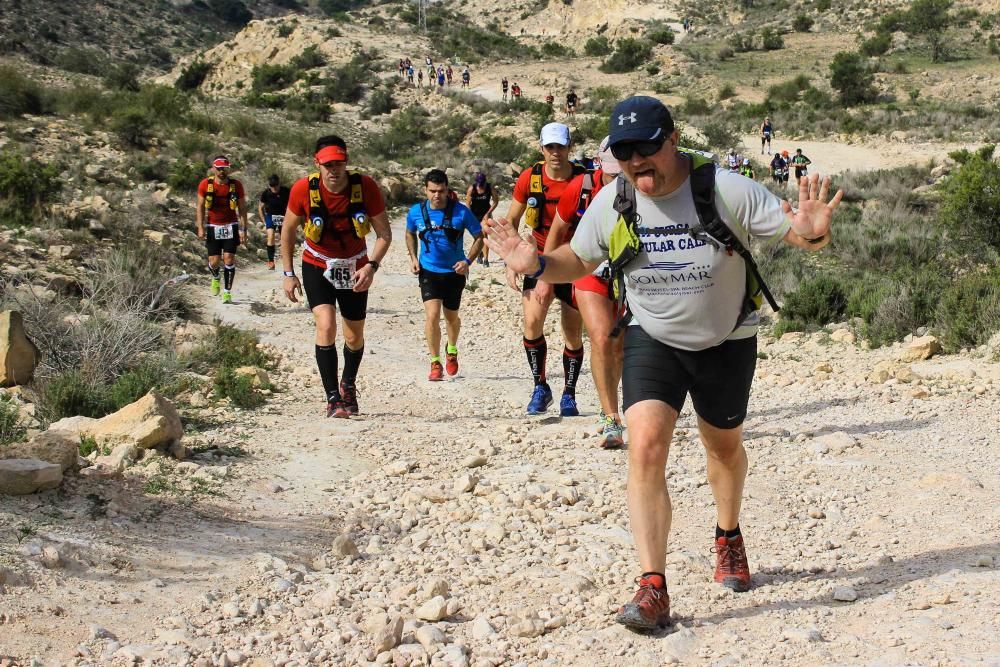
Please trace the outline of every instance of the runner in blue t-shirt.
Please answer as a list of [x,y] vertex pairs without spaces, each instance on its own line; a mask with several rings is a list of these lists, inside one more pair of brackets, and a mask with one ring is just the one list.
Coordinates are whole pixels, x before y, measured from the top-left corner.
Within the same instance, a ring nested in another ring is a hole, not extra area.
[[[430,381],[441,381],[445,367],[449,376],[458,373],[457,342],[461,324],[458,312],[471,263],[475,261],[483,246],[483,235],[479,221],[468,207],[457,201],[449,187],[447,175],[441,170],[432,168],[424,177],[427,200],[411,207],[406,220],[406,244],[410,256],[412,272],[418,276],[425,312],[425,335],[431,358]],[[440,355],[440,323],[442,307],[447,330],[446,367],[442,366]],[[466,231],[474,238],[468,257],[465,253],[463,240]]]

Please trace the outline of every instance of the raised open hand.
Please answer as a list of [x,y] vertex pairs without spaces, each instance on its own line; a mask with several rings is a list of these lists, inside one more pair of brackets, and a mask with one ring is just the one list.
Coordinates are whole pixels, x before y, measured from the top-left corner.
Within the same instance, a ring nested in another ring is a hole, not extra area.
[[782,201],[782,209],[791,219],[792,231],[817,249],[829,242],[829,233],[833,212],[843,198],[843,191],[839,189],[828,203],[830,183],[829,176],[820,179],[819,174],[812,174],[807,177],[800,179],[798,208],[795,212],[787,201]]
[[486,242],[490,249],[495,252],[503,258],[509,270],[522,275],[535,273],[540,267],[537,249],[533,241],[522,238],[512,226],[503,218],[497,218],[485,221],[487,237]]

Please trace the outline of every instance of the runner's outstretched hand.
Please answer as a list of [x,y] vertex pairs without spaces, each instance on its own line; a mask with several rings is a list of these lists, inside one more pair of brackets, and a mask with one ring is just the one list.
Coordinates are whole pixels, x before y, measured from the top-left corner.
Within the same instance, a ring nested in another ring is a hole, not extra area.
[[816,239],[811,249],[818,249],[826,245],[830,239],[830,228],[833,212],[839,204],[843,196],[843,191],[839,189],[828,203],[830,180],[829,176],[823,178],[821,183],[819,174],[812,174],[799,180],[799,198],[797,211],[793,211],[791,204],[787,201],[782,201],[782,210],[790,219],[793,232],[807,241]]
[[522,238],[504,218],[495,218],[485,222],[487,236],[486,244],[495,252],[503,258],[509,270],[519,274],[534,274],[539,268],[538,254],[534,241]]

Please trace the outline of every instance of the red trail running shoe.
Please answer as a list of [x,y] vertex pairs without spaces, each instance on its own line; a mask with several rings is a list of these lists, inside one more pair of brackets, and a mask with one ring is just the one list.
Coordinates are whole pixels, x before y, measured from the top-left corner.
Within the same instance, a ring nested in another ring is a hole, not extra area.
[[745,592],[750,589],[751,577],[742,535],[730,538],[718,537],[712,550],[716,553],[717,559],[714,580],[737,592]]
[[438,361],[431,362],[430,372],[428,378],[429,381],[439,381],[443,380],[443,374],[444,370],[442,364]]
[[459,369],[458,358],[457,352],[455,353],[446,353],[446,371],[449,376],[453,376],[456,375]]
[[662,581],[654,581],[654,577],[639,577],[635,579],[639,587],[632,600],[620,608],[615,620],[619,623],[633,629],[640,630],[654,630],[671,624],[669,596],[665,586],[659,587],[655,585]]

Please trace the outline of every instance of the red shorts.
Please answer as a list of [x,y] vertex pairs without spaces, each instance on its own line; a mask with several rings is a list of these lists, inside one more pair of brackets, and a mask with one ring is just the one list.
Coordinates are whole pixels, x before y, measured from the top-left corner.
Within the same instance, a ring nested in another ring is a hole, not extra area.
[[588,275],[573,282],[573,286],[577,290],[597,293],[607,298],[610,298],[609,291],[609,282],[598,276],[592,275]]

